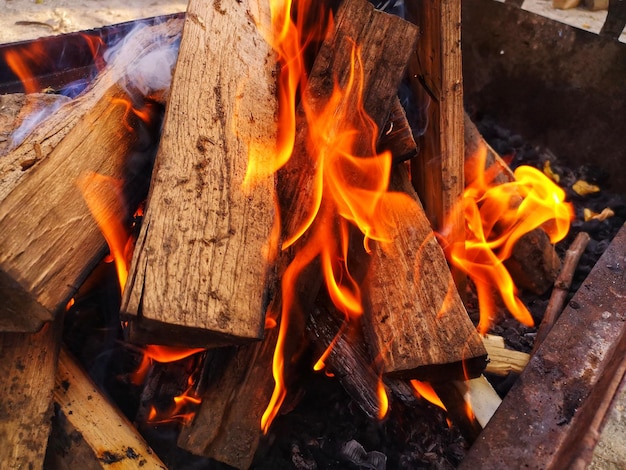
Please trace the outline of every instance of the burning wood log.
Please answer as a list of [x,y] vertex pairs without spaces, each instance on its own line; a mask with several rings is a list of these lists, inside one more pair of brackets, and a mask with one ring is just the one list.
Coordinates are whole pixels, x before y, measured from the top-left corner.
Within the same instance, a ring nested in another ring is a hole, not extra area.
[[528,365],[470,451],[462,464],[463,469],[490,469],[535,467],[540,463],[543,468],[571,468],[581,442],[589,426],[596,418],[599,410],[606,412],[606,403],[612,400],[620,380],[615,377],[623,373],[623,359],[626,352],[626,333],[623,302],[626,273],[623,260],[626,255],[626,226],[622,228],[596,264]]
[[[368,2],[361,0],[345,0],[338,10],[335,22],[335,32],[324,41],[309,75],[308,85],[303,94],[314,112],[320,113],[333,91],[333,78],[340,87],[344,87],[349,80],[352,60],[350,44],[358,45],[363,68],[361,97],[354,93],[343,97],[339,112],[349,110],[346,120],[356,119],[352,110],[358,109],[361,99],[363,109],[380,130],[389,115],[411,48],[418,33],[412,25],[398,18],[375,10]],[[314,178],[316,163],[309,153],[308,140],[310,131],[303,108],[299,106],[296,116],[296,139],[293,153],[290,159],[278,174],[278,194],[281,207],[283,233],[285,238],[293,235],[310,215],[311,195],[315,193],[315,183]],[[293,287],[301,312],[311,312],[323,282],[318,256],[314,256],[313,260],[303,271]],[[284,266],[288,265],[302,247],[307,245],[317,227],[315,220],[312,227],[283,256]],[[289,321],[289,336],[297,343],[304,331],[306,320],[295,313]],[[355,156],[369,156],[372,150],[370,142],[363,138],[356,141],[351,151]],[[353,123],[331,121],[327,134],[336,135],[346,128],[355,128]],[[318,250],[319,243],[315,243],[307,252]],[[287,348],[298,349],[296,344]],[[328,202],[322,200],[322,206]]]
[[[383,125],[390,115],[393,121],[403,121],[402,113],[398,108],[399,102],[394,103],[399,83],[404,72],[411,48],[417,37],[417,30],[408,23],[398,18],[375,10],[366,1],[344,0],[336,16],[336,33],[322,45],[309,77],[307,95],[312,106],[320,108],[333,92],[332,76],[336,78],[338,84],[344,86],[350,73],[351,53],[345,41],[351,41],[360,47],[362,63],[368,65],[363,71],[363,88],[361,97],[355,94],[342,102],[341,107],[347,109],[357,109],[359,99],[363,101],[363,108],[382,132]],[[279,173],[279,197],[283,206],[280,211],[284,214],[283,231],[287,234],[293,234],[309,215],[307,201],[313,191],[313,164],[306,148],[309,129],[301,106],[297,114],[297,132],[295,148],[291,159]],[[355,155],[362,156],[370,151],[370,142],[360,139],[353,150]],[[412,152],[413,143],[404,136],[402,147]],[[388,148],[384,141],[381,148]],[[337,129],[344,123],[338,123]],[[378,39],[384,36],[384,41]]]
[[[123,314],[130,322],[129,335],[130,341],[193,347],[205,347],[256,340],[262,338],[266,303],[266,285],[270,285],[269,269],[264,253],[273,222],[272,177],[260,182],[250,192],[242,189],[248,156],[248,148],[255,140],[274,142],[276,131],[274,117],[277,107],[273,80],[274,60],[269,46],[260,35],[255,20],[265,24],[268,13],[265,3],[254,0],[247,2],[210,3],[192,0],[189,4],[160,145],[144,220],[135,251],[122,307]],[[255,76],[254,80],[241,81],[241,77]]]
[[3,443],[0,447],[0,461],[5,468],[42,468],[53,413],[52,396],[58,353],[61,342],[62,323],[60,319],[54,322],[46,324],[42,330],[35,334],[15,333],[0,333],[0,372],[3,378],[0,387],[0,439]]
[[[4,163],[0,211],[0,289],[8,300],[0,305],[0,318],[8,331],[35,331],[63,307],[104,252],[105,242],[76,184],[78,178],[89,172],[95,172],[124,182],[122,190],[132,213],[145,194],[141,173],[150,162],[129,161],[128,154],[139,142],[139,118],[129,111],[130,103],[128,95],[116,83],[126,77],[122,70],[151,51],[150,45],[158,31],[152,30],[136,39],[139,51],[130,54],[133,60],[110,66],[83,96],[67,104],[35,129],[24,142],[0,159]],[[14,306],[28,298],[29,307],[20,318],[14,311]],[[38,162],[23,172],[23,162]],[[166,31],[173,26],[165,24],[159,26]]]
[[375,355],[380,354],[384,365],[384,372],[391,375],[428,381],[439,380],[443,377],[460,379],[479,376],[486,363],[486,353],[480,338],[470,320],[458,294],[442,250],[435,237],[408,178],[408,172],[405,166],[401,165],[394,169],[389,190],[405,192],[415,201],[399,209],[393,208],[387,212],[397,230],[392,241],[387,244],[377,244],[373,249],[373,254],[365,284],[371,306],[366,310],[369,317],[364,326],[367,337]]
[[328,301],[318,301],[315,311],[308,318],[307,329],[312,339],[316,354],[324,364],[324,368],[334,376],[342,385],[344,389],[369,417],[373,418],[381,416],[381,406],[378,391],[380,375],[376,370],[375,364],[367,348],[359,322],[346,322],[341,320]]
[[[370,4],[362,0],[345,0],[337,12],[334,34],[329,36],[321,47],[308,78],[308,86],[304,93],[312,106],[322,106],[332,91],[334,77],[340,86],[344,86],[350,71],[351,61],[350,48],[345,45],[353,43],[359,46],[363,63],[367,64],[363,71],[363,93],[364,107],[370,117],[380,126],[389,116],[389,111],[408,58],[406,43],[412,44],[416,37],[416,29],[399,18],[375,11]],[[278,328],[272,328],[261,345],[240,347],[231,367],[220,381],[221,385],[211,389],[203,399],[203,405],[191,429],[183,431],[179,444],[190,451],[222,460],[239,467],[245,467],[252,460],[260,432],[259,417],[267,405],[272,392],[265,389],[266,383],[272,385],[271,364]],[[309,131],[302,107],[297,112],[295,148],[291,159],[279,172],[278,192],[281,205],[283,232],[292,235],[306,217],[313,186],[313,160],[308,153],[307,142]],[[294,288],[302,311],[309,312],[323,283],[318,263],[313,262]],[[290,358],[301,345],[300,340],[304,331],[304,318],[290,318],[289,336],[292,341],[283,353]],[[294,248],[282,252],[278,262],[280,273],[284,273],[294,255]],[[357,96],[341,104],[342,108],[355,109]],[[355,152],[358,156],[366,152],[366,142],[358,142]],[[223,401],[230,396],[237,396],[237,404],[227,409],[231,400]],[[384,42],[377,39],[384,36]]]
[[[60,424],[69,432],[78,432],[89,450],[83,447],[80,456],[86,460],[76,461],[76,454],[72,462],[73,468],[108,468],[114,465],[137,469],[144,468],[165,469],[165,466],[122,413],[101,395],[95,385],[68,353],[63,348],[60,354],[53,397],[59,408],[59,412],[64,418]],[[61,458],[52,456],[50,458]]]
[[[553,284],[558,274],[561,264],[560,260],[544,229],[538,228],[521,237],[517,242],[510,257],[504,262],[517,287],[523,288],[540,295],[546,292]],[[467,114],[465,114],[464,126],[465,156],[465,180],[468,185],[477,180],[480,174],[488,174],[495,184],[501,184],[515,181],[515,176],[499,155],[486,143],[476,127]],[[484,165],[481,161],[484,156]]]
[[261,435],[261,418],[267,406],[274,385],[271,372],[272,360],[279,328],[267,330],[265,339],[261,342],[239,346],[231,357],[222,364],[223,373],[211,381],[206,391],[201,394],[202,403],[191,425],[183,428],[179,436],[178,445],[194,454],[209,457],[237,468],[249,468],[254,457]]

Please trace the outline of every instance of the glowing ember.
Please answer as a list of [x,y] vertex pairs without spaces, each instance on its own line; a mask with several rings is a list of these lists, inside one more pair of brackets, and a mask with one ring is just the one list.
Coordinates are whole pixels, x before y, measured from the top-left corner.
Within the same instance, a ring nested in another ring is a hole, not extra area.
[[[480,315],[479,331],[484,334],[488,331],[494,318],[495,308],[493,289],[497,290],[506,308],[517,320],[526,325],[533,325],[532,317],[517,295],[517,290],[503,262],[510,257],[516,242],[525,234],[540,227],[546,231],[553,244],[566,237],[573,214],[572,205],[564,202],[566,193],[539,170],[525,165],[515,169],[515,181],[503,184],[494,184],[494,169],[481,172],[474,182],[467,185],[461,206],[466,224],[466,240],[464,244],[454,243],[446,249],[451,262],[469,276],[475,284],[479,301]],[[479,168],[484,168],[487,149],[482,146],[473,160]]]

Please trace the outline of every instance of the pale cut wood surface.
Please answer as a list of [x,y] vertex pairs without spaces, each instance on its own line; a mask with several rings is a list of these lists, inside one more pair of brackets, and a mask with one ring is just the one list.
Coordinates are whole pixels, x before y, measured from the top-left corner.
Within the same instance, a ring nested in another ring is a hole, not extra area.
[[166,469],[165,466],[135,429],[130,421],[100,393],[96,386],[65,349],[61,349],[54,387],[54,400],[58,404],[60,411],[74,428],[79,432],[92,450],[96,460],[100,462],[102,468],[113,469]]
[[528,353],[513,350],[505,348],[504,338],[497,336],[488,334],[483,337],[483,343],[487,351],[489,358],[489,362],[484,372],[502,376],[513,372],[520,374],[526,366],[530,358]]
[[416,0],[405,3],[409,13],[421,30],[421,36],[409,66],[409,77],[420,106],[427,107],[428,123],[424,134],[419,140],[421,151],[412,170],[413,181],[430,222],[436,230],[441,230],[447,222],[448,238],[455,241],[464,239],[464,227],[461,214],[452,210],[459,201],[464,189],[463,170],[463,92],[460,36],[461,32],[461,0]]
[[386,213],[396,230],[390,243],[377,243],[374,247],[371,261],[364,285],[370,304],[364,327],[375,356],[379,353],[384,364],[384,372],[395,376],[425,380],[440,380],[444,378],[463,378],[465,373],[474,378],[484,369],[486,352],[479,336],[469,318],[458,293],[444,255],[409,180],[406,165],[399,165],[393,170],[390,190],[403,192],[412,198],[400,207],[390,206]]
[[[366,0],[346,0],[337,13],[334,32],[324,42],[309,76],[309,86],[305,92],[314,106],[321,106],[332,92],[333,77],[338,77],[339,84],[344,85],[350,64],[350,38],[360,45],[365,69],[365,110],[380,127],[388,117],[410,50],[403,46],[415,43],[416,28],[399,18],[375,11]],[[221,459],[237,466],[244,464],[251,454],[242,451],[242,442],[237,442],[236,435],[241,435],[245,441],[256,444],[252,438],[259,434],[258,410],[259,404],[266,406],[271,390],[263,392],[259,384],[267,385],[267,371],[271,363],[271,349],[267,344],[277,332],[275,327],[266,337],[257,356],[250,358],[250,346],[241,347],[223,379],[223,385],[205,395],[206,402],[191,428],[182,431],[179,444],[189,450]],[[307,124],[301,107],[298,111],[297,134],[294,153],[291,160],[279,172],[278,191],[281,204],[283,231],[289,236],[307,214],[313,183],[314,163],[307,150]],[[302,311],[308,316],[322,283],[319,263],[313,262],[300,277],[296,290]],[[285,353],[288,358],[302,347],[305,320],[292,311]],[[291,250],[282,253],[279,259],[282,272],[291,259]],[[365,154],[365,143],[361,141],[355,153]],[[340,106],[350,109],[356,103],[345,100]],[[275,312],[280,310],[280,300],[276,300]],[[236,401],[229,396],[229,389],[237,397]],[[257,383],[255,391],[244,392]],[[226,409],[232,401],[233,411]],[[245,380],[239,378],[248,370]],[[240,418],[247,412],[248,418]],[[235,410],[240,405],[244,410]],[[215,403],[213,408],[207,403]]]
[[58,353],[61,342],[61,321],[46,324],[42,330],[35,334],[15,333],[0,333],[0,412],[0,468],[5,469],[27,468],[42,469],[53,413],[52,398]]
[[268,266],[264,254],[273,221],[273,177],[260,182],[249,192],[243,192],[242,185],[246,169],[248,145],[252,140],[273,142],[276,134],[275,59],[268,44],[263,40],[255,24],[255,18],[264,23],[268,13],[266,3],[253,0],[237,2],[210,2],[191,0],[189,4],[144,221],[136,248],[121,311],[131,320],[130,339],[134,341],[203,347],[262,338]]

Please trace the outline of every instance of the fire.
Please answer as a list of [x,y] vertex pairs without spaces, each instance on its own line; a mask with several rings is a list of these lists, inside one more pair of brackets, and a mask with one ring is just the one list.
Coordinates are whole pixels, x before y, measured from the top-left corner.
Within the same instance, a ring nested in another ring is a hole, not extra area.
[[381,420],[386,416],[389,408],[388,396],[381,376],[378,381],[377,388],[377,393],[379,404],[380,409],[379,410],[378,419]]
[[[333,90],[329,97],[312,96],[308,91],[305,55],[308,45],[319,42],[334,25],[331,13],[322,10],[319,14],[322,20],[306,19],[302,12],[320,11],[322,7],[314,2],[304,1],[270,1],[272,27],[263,34],[277,53],[281,69],[279,80],[279,133],[275,150],[267,151],[272,146],[266,142],[257,142],[250,145],[249,160],[244,187],[276,171],[288,162],[295,149],[297,100],[305,118],[301,129],[306,129],[306,154],[313,161],[312,190],[307,205],[307,218],[283,235],[282,248],[296,247],[294,258],[283,274],[281,283],[282,301],[278,337],[273,366],[275,389],[261,424],[266,433],[286,395],[283,373],[286,360],[284,353],[291,316],[300,314],[295,287],[301,273],[315,261],[319,260],[327,291],[334,305],[349,321],[358,319],[364,311],[359,285],[352,276],[348,264],[349,241],[356,229],[361,232],[364,247],[368,253],[370,241],[383,242],[390,239],[390,227],[386,226],[382,207],[394,202],[406,203],[404,197],[387,192],[391,166],[391,153],[376,153],[377,126],[367,114],[363,104],[363,68],[359,47],[348,38],[345,45],[351,52],[350,72],[341,84],[336,78]],[[379,393],[383,417],[387,407],[387,397],[381,381]],[[323,356],[315,367],[321,367]]]
[[185,425],[190,423],[194,418],[197,407],[201,404],[202,400],[194,395],[194,390],[195,382],[192,374],[187,379],[187,388],[182,394],[173,398],[173,405],[167,410],[160,413],[154,405],[151,406],[147,419],[147,423],[152,424],[161,424],[174,422],[178,422]]
[[129,117],[131,113],[145,123],[150,124],[152,120],[151,106],[149,103],[145,103],[143,107],[141,108],[134,107],[129,99],[113,98],[111,101],[112,105],[117,105],[121,106],[125,109],[125,113],[123,119],[123,123],[126,128],[129,132],[134,132],[134,128],[129,121]]
[[279,124],[276,145],[265,142],[251,142],[247,170],[243,186],[251,185],[256,181],[274,173],[288,161],[292,154],[296,132],[296,109],[298,92],[306,88],[305,51],[308,46],[323,39],[328,31],[332,29],[332,17],[329,11],[320,11],[319,20],[306,23],[304,14],[295,13],[296,21],[292,21],[292,12],[314,11],[324,8],[313,0],[296,0],[295,5],[292,0],[270,0],[270,24],[268,28],[260,27],[260,31],[268,43],[277,54],[281,67],[278,79],[278,120]]
[[[509,312],[521,323],[532,326],[533,322],[530,313],[518,297],[518,292],[503,262],[510,257],[516,242],[525,234],[540,227],[547,232],[553,244],[566,237],[573,214],[572,205],[565,202],[565,192],[540,171],[528,166],[521,166],[514,171],[516,181],[502,184],[494,184],[494,170],[490,169],[484,172],[478,172],[479,176],[466,187],[461,205],[466,225],[466,239],[464,244],[456,243],[448,246],[447,251],[450,261],[472,279],[477,289],[480,313],[479,331],[483,334],[490,328],[495,312],[495,301],[492,294],[495,288]],[[478,168],[484,168],[487,149],[483,146],[473,160]]]
[[[122,293],[125,285],[134,242],[125,224],[127,210],[122,193],[122,181],[95,173],[87,173],[77,180],[77,184],[109,247],[111,255],[115,263]],[[183,360],[205,350],[201,348],[179,348],[154,345],[147,345],[142,350],[142,359],[137,369],[130,377],[132,384],[139,385],[143,383],[147,374],[154,362],[165,363]],[[174,402],[171,409],[163,412],[158,412],[153,405],[147,420],[153,424],[175,421],[186,423],[192,419],[196,412],[189,410],[198,407],[201,400],[193,395],[194,378],[192,373],[188,378],[188,386],[185,392],[179,396],[172,398]],[[139,217],[143,212],[143,208],[139,207],[134,215]]]
[[447,411],[445,406],[435,391],[429,383],[413,379],[410,383],[414,390],[417,396],[423,398],[429,402],[439,407],[445,411]]
[[[4,55],[4,60],[8,66],[21,82],[24,88],[25,94],[41,92],[43,87],[36,78],[36,71],[44,70],[48,73],[54,71],[63,69],[62,58],[59,64],[55,62],[46,47],[43,41],[35,41],[30,44],[8,50]],[[81,48],[83,55],[88,50],[97,71],[104,69],[104,61],[102,55],[106,47],[101,37],[84,34],[79,35],[85,42]]]
[[127,211],[122,192],[123,182],[117,179],[96,173],[90,172],[79,178],[76,183],[84,199],[107,243],[115,263],[121,290],[123,292],[128,274],[129,261],[132,253],[128,253],[128,243],[131,238],[124,223]]

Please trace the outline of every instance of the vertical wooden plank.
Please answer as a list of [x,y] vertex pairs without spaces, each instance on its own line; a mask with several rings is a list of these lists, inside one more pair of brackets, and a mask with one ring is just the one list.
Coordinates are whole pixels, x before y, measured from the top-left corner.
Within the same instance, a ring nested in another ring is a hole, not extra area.
[[52,400],[56,367],[61,338],[61,314],[55,322],[45,324],[41,331],[33,334],[19,333],[8,333],[0,334],[0,418],[0,468],[42,469],[53,413]]
[[276,136],[275,58],[269,45],[263,39],[256,22],[266,23],[269,18],[269,6],[256,0],[226,2],[191,0],[189,4],[144,219],[128,279],[122,311],[131,322],[128,335],[132,341],[191,347],[209,347],[231,342],[240,343],[262,338],[269,269],[264,253],[273,223],[273,178],[266,178],[248,191],[242,188],[248,160],[248,147],[254,143],[269,143],[271,149]]
[[463,133],[463,96],[460,35],[461,31],[461,0],[418,0],[406,3],[407,16],[420,27],[420,35],[416,50],[409,64],[409,74],[412,88],[420,105],[427,108],[428,124],[420,141],[421,151],[412,167],[412,179],[430,221],[435,229],[441,231],[447,223],[446,234],[453,241],[463,240],[463,215],[452,210],[462,194],[464,188],[463,167],[464,144]]

